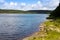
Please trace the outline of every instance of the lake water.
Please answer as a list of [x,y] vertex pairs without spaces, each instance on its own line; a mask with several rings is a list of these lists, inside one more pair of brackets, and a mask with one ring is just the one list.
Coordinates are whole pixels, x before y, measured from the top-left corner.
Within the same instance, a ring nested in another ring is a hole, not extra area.
[[40,24],[45,21],[47,16],[49,15],[47,14],[0,14],[0,40],[16,40],[20,39],[23,40],[21,39],[29,35],[30,35],[35,32],[38,31],[39,27]]

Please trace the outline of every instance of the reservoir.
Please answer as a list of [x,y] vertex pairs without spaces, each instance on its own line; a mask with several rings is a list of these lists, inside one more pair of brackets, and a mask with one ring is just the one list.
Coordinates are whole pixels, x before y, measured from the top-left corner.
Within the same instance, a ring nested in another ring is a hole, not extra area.
[[48,14],[0,14],[0,40],[16,40],[21,39],[22,40],[23,38],[28,36],[35,32],[37,32],[39,29],[39,25],[46,20],[46,17],[48,17]]

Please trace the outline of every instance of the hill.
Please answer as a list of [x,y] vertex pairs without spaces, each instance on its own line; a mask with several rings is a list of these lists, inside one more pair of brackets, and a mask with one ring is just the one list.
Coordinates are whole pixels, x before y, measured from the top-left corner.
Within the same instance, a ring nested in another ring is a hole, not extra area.
[[0,13],[48,13],[52,11],[50,10],[30,10],[26,11],[20,10],[8,10],[0,9]]

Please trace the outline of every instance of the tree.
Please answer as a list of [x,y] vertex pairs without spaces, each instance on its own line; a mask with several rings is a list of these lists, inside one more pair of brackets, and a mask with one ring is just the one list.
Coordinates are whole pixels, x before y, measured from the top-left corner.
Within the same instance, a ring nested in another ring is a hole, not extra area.
[[51,11],[51,13],[49,17],[49,18],[53,19],[60,18],[60,12],[59,14],[60,10],[60,2],[58,6],[52,13]]

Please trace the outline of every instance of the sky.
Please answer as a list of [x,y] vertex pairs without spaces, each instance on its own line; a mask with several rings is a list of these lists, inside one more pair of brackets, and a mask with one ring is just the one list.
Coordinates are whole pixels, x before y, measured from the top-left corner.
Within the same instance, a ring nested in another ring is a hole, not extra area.
[[54,10],[59,4],[59,0],[0,0],[0,9],[8,9],[21,10]]

